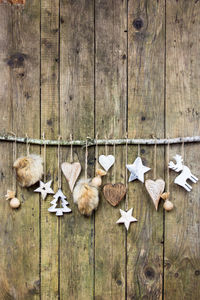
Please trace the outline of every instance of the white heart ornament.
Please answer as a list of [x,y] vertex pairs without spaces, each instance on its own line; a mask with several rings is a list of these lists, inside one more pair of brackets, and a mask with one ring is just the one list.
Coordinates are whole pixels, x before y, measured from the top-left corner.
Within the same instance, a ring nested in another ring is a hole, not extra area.
[[71,163],[64,162],[61,166],[62,171],[67,181],[68,181],[71,192],[73,192],[73,189],[76,181],[81,171],[81,164],[79,162]]
[[99,162],[103,168],[107,171],[108,171],[115,162],[115,157],[112,155],[104,156],[106,155],[100,155],[99,158]]
[[164,190],[165,186],[165,181],[161,179],[158,179],[155,181],[149,179],[145,181],[145,186],[153,202],[156,209],[157,211],[158,207],[158,203],[159,205],[160,198]]

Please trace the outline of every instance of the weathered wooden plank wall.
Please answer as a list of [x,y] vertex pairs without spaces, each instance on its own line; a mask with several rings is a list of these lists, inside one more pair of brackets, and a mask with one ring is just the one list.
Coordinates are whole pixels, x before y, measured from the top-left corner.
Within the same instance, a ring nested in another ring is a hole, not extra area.
[[[13,131],[18,135],[39,138],[45,132],[46,138],[55,139],[60,135],[67,140],[72,133],[75,139],[84,139],[88,136],[95,137],[123,138],[128,133],[129,138],[170,137],[199,135],[200,96],[199,87],[199,25],[200,1],[175,0],[169,1],[131,0],[127,1],[83,0],[72,1],[68,0],[27,0],[25,7],[16,7],[0,3],[0,117],[1,132]],[[170,173],[170,190],[175,209],[170,213],[163,213],[162,204],[156,213],[143,185],[138,182],[129,184],[127,200],[129,208],[134,207],[134,215],[139,223],[132,224],[127,234],[124,227],[115,224],[119,216],[119,207],[124,208],[124,201],[116,208],[111,207],[101,195],[99,208],[91,218],[82,218],[73,202],[66,181],[62,177],[62,185],[73,213],[60,219],[48,213],[50,197],[44,202],[30,189],[17,188],[18,196],[22,201],[21,208],[15,212],[11,210],[4,198],[7,188],[12,188],[12,144],[0,143],[1,217],[0,242],[0,299],[75,299],[86,300],[159,299],[196,300],[200,298],[199,195],[199,183],[193,186],[193,191],[189,194],[172,183],[176,174]],[[125,169],[126,156],[125,147],[116,145],[116,165],[103,180],[105,182],[126,182]],[[55,180],[53,186],[56,192],[58,182],[57,147],[47,148],[47,178]],[[198,177],[199,144],[184,147],[185,162]],[[145,177],[153,179],[154,150],[152,146],[140,147],[140,154],[145,163],[153,169]],[[164,146],[157,149],[157,178],[166,176]],[[95,167],[95,149],[90,148],[88,159],[88,176],[93,176]],[[85,150],[74,148],[74,161],[80,160],[84,172]],[[128,162],[132,163],[138,152],[137,146],[128,146]],[[61,150],[61,161],[70,161],[70,149],[64,146]],[[181,145],[170,147],[170,158],[182,149]],[[18,147],[18,155],[26,154],[26,144]],[[33,145],[31,152],[43,153],[43,149]],[[99,147],[98,154],[105,153],[105,147]],[[113,147],[108,147],[108,153],[113,153]]]

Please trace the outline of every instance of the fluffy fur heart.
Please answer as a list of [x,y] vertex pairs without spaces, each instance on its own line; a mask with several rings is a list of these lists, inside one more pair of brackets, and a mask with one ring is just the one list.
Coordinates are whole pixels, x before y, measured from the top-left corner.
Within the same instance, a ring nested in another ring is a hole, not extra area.
[[73,192],[73,189],[76,181],[81,171],[81,166],[79,162],[71,163],[64,162],[61,166],[62,171],[65,177],[68,182],[71,192]]
[[115,157],[112,155],[104,156],[106,155],[100,155],[99,160],[99,162],[103,168],[107,171],[109,170],[111,166],[115,163]]
[[159,202],[161,196],[163,192],[165,187],[165,183],[164,180],[160,179],[159,179],[155,181],[149,179],[145,181],[145,186],[153,202],[156,209],[157,211]]
[[113,184],[107,183],[109,184],[104,185],[103,189],[103,193],[106,200],[113,206],[117,206],[124,197],[126,193],[126,188],[124,184],[120,183]]

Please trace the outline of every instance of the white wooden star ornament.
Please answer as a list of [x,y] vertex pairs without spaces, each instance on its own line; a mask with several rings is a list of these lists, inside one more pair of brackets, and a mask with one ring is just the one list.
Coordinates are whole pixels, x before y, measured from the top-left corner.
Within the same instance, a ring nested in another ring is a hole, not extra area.
[[131,174],[129,178],[129,182],[133,181],[137,179],[143,183],[144,183],[144,174],[150,170],[150,168],[143,165],[142,161],[140,157],[137,157],[134,162],[133,164],[127,165],[126,166],[128,170],[129,170]]
[[132,216],[132,214],[133,208],[129,209],[126,213],[126,211],[120,209],[121,216],[119,220],[116,222],[117,224],[121,223],[125,223],[124,224],[127,230],[128,231],[130,224],[130,223],[135,222],[137,222],[137,219]]
[[45,183],[42,181],[40,181],[40,185],[36,190],[35,188],[34,192],[38,192],[41,193],[42,199],[45,200],[45,198],[46,198],[48,194],[54,194],[54,192],[51,187],[52,181],[51,179],[50,181],[49,181],[46,183]]

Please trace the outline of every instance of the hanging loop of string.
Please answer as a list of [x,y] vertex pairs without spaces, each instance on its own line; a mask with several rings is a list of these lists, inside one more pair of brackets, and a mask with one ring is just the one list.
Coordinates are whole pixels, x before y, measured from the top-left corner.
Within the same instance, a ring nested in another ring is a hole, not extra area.
[[44,163],[44,180],[46,183],[46,144],[45,137],[45,133],[43,132],[44,147],[43,159]]
[[27,133],[26,134],[26,143],[27,157],[30,153],[30,148],[29,139]]
[[58,188],[61,189],[61,177],[60,162],[60,144],[61,136],[59,136],[58,139]]
[[97,144],[98,136],[98,132],[96,135],[96,140],[95,153],[95,160],[96,158],[95,167],[95,172],[98,168],[98,142]]
[[86,137],[86,139],[85,154],[85,180],[87,180],[87,172],[88,158],[88,141]]
[[70,143],[71,141],[70,150],[70,163],[73,163],[73,147],[72,143],[73,139],[73,135],[71,133],[70,136]]
[[[126,165],[128,164],[128,133],[126,133],[126,143],[125,150],[126,154],[125,155]],[[128,188],[128,171],[126,166],[125,170],[125,181],[126,191]],[[128,211],[128,192],[126,193],[125,204],[125,211]]]
[[154,167],[153,174],[154,180],[156,180],[157,174],[157,140],[155,137],[154,152]]

